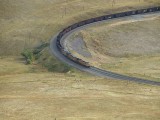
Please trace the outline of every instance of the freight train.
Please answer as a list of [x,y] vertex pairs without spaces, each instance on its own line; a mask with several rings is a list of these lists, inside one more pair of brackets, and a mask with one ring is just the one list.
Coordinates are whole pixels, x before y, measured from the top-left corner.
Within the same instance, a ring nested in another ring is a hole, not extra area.
[[61,43],[61,41],[60,43],[62,37],[67,33],[74,29],[78,28],[78,27],[86,25],[92,23],[105,20],[118,18],[128,16],[141,14],[153,12],[160,11],[160,6],[156,7],[150,8],[145,9],[137,10],[130,11],[119,13],[108,15],[98,17],[94,18],[93,18],[79,22],[72,25],[64,29],[58,34],[56,42],[56,45],[59,51],[65,56],[74,62],[88,68],[90,67],[90,64],[87,62],[83,60],[72,55],[70,52],[66,51],[64,47]]

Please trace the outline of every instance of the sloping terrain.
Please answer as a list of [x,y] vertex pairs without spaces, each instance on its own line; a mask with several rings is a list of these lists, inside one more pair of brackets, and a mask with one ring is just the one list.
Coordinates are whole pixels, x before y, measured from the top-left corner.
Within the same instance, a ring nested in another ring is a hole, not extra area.
[[[159,120],[160,109],[159,96],[160,91],[159,87],[127,82],[123,82],[99,78],[77,71],[70,71],[66,73],[58,73],[64,65],[59,61],[50,55],[48,46],[42,50],[40,58],[35,62],[30,65],[25,65],[25,60],[19,57],[21,52],[25,49],[31,49],[40,45],[45,42],[49,42],[50,38],[64,27],[81,20],[113,12],[122,11],[144,7],[158,5],[160,5],[160,0],[147,0],[143,1],[135,0],[119,0],[112,6],[112,0],[0,0],[0,76],[0,120],[55,120],[53,119],[60,120],[86,120],[95,119],[99,120],[114,119],[122,120],[126,119],[141,120],[152,119]],[[37,65],[42,64],[50,69],[60,69],[54,73],[49,72],[42,66]]]
[[129,1],[130,0],[121,0],[117,1],[115,5],[112,7],[111,0],[103,0],[99,1],[99,0],[94,1],[90,0],[34,0],[28,0],[30,1],[22,0],[14,0],[14,2],[10,0],[0,0],[0,36],[0,55],[18,55],[25,48],[32,48],[42,43],[40,42],[48,42],[53,35],[66,26],[78,21],[89,18],[112,12],[133,9],[143,6],[151,6],[155,5],[160,4],[159,0],[153,0],[141,1],[141,2],[133,0]]
[[[132,18],[126,18],[118,20],[111,21],[106,23],[101,23],[87,29],[74,34],[68,40],[67,46],[73,54],[86,60],[90,62],[93,66],[97,66],[105,69],[124,74],[128,75],[150,79],[159,80],[160,79],[159,62],[160,40],[159,42],[160,35],[159,37],[160,25],[160,19],[159,14],[153,15],[140,16],[136,16]],[[72,47],[72,41],[80,39],[84,43],[80,45],[81,49],[77,50]],[[89,57],[81,53],[85,50],[92,55]]]
[[63,74],[43,72],[37,72],[31,73],[4,75],[6,76],[0,76],[0,109],[0,120],[36,120],[34,119],[42,120],[46,119],[48,120],[52,120],[56,118],[58,120],[104,120],[108,119],[115,120],[125,120],[123,119],[132,120],[144,120],[149,119],[159,120],[160,108],[159,110],[160,102],[160,87],[144,85],[135,83],[110,80],[94,77],[89,76],[84,73],[73,74],[75,73]]

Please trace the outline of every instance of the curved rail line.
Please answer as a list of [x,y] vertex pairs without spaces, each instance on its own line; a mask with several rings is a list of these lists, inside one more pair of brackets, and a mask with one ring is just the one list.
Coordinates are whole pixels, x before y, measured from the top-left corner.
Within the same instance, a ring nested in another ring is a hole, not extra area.
[[94,18],[93,18],[76,23],[62,30],[59,34],[52,38],[50,46],[51,50],[51,51],[57,58],[66,63],[76,68],[81,70],[92,74],[95,75],[107,78],[112,78],[120,80],[134,81],[135,82],[147,84],[153,85],[157,85],[160,86],[160,82],[144,79],[123,75],[109,71],[100,69],[92,66],[88,67],[86,67],[83,65],[79,64],[76,62],[72,60],[63,54],[61,50],[58,48],[57,43],[58,42],[63,42],[67,36],[74,32],[75,31],[84,27],[86,27],[91,24],[95,24],[95,23],[104,21],[117,18],[136,15],[142,14],[155,12],[160,11],[160,6],[157,7],[149,8],[145,9],[130,11],[119,13],[108,15],[98,17]]

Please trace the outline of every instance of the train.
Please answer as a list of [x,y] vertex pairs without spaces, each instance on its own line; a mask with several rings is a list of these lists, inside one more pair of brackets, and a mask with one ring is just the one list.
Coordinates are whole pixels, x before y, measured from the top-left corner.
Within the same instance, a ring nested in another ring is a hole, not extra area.
[[128,16],[141,14],[153,12],[160,11],[160,6],[156,7],[155,7],[144,9],[136,10],[124,12],[118,13],[107,15],[102,16],[94,18],[93,18],[79,22],[65,28],[57,35],[56,44],[56,45],[58,49],[61,53],[72,61],[80,65],[88,68],[91,67],[89,63],[90,62],[87,62],[81,59],[76,57],[66,50],[65,49],[63,45],[61,44],[61,40],[63,36],[72,30],[73,30],[79,27],[92,23],[100,21],[112,19]]

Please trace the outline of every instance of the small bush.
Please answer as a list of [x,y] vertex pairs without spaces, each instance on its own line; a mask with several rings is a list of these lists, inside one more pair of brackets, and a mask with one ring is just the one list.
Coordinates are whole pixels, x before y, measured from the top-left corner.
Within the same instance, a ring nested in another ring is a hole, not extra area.
[[43,61],[43,66],[48,69],[48,71],[54,72],[58,72],[65,73],[71,70],[71,67],[68,65],[64,63],[60,62],[58,62],[58,60],[52,57],[47,57],[49,58]]
[[21,54],[25,59],[26,60],[26,64],[33,64],[31,63],[35,60],[38,60],[42,54],[41,55],[41,51],[45,49],[45,48],[49,46],[49,43],[44,43],[39,46],[33,49],[34,50],[25,49]]
[[31,64],[34,60],[34,56],[32,51],[27,49],[25,49],[21,54],[25,59],[26,60],[26,64]]

